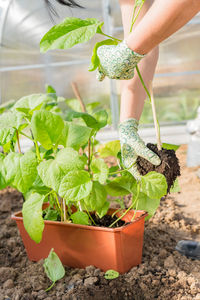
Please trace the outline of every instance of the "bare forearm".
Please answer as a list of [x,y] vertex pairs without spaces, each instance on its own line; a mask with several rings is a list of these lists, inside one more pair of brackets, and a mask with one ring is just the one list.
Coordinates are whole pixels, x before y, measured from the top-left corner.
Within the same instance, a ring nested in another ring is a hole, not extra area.
[[179,29],[189,21],[194,16],[200,11],[200,0],[156,0],[145,16],[140,22],[132,33],[128,36],[126,40],[129,47],[136,52],[141,54],[145,54],[152,50],[154,47],[167,38]]

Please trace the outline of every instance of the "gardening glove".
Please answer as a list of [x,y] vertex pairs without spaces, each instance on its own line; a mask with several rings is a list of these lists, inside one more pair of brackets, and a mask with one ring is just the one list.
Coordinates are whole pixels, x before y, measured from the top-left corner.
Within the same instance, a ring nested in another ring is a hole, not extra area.
[[119,124],[119,134],[121,146],[122,161],[124,165],[126,168],[130,168],[128,171],[134,176],[136,180],[140,180],[140,175],[138,170],[137,169],[136,161],[138,156],[140,156],[144,158],[154,165],[159,165],[161,162],[160,158],[153,152],[148,148],[146,147],[144,142],[140,137],[138,134],[138,122],[135,118],[130,118]]
[[100,64],[98,69],[97,78],[100,82],[101,81],[107,76],[111,79],[115,79],[126,80],[131,79],[134,75],[134,69],[138,63],[144,56],[145,55],[142,55],[138,54],[130,49],[127,45],[125,41],[124,41],[116,45],[105,45],[98,48],[97,52],[98,58],[99,56]]

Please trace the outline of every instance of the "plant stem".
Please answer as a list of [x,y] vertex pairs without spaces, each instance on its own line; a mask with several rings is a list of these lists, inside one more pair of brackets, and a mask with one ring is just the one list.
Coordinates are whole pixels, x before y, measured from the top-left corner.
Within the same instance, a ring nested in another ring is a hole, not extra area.
[[54,192],[54,194],[58,208],[59,208],[60,212],[64,219],[64,215],[59,202],[56,192]]
[[110,173],[109,172],[109,176],[111,176],[117,174],[122,173],[129,170],[130,169],[137,163],[135,161],[130,167],[122,170]]
[[126,211],[116,220],[108,227],[110,228],[115,224],[121,219],[134,207],[135,203],[137,200],[139,195],[140,187],[140,183],[138,183],[137,188],[137,192],[136,199],[134,201]]
[[122,40],[116,38],[106,34],[102,32],[100,33],[98,34],[100,34],[107,37],[119,42],[122,42]]
[[65,201],[66,200],[62,199],[63,211],[64,222],[66,222],[66,206]]
[[157,117],[155,104],[153,92],[153,86],[151,81],[149,89],[150,90],[151,100],[152,109],[154,122],[155,130],[156,130],[157,144],[158,150],[162,150],[162,146],[160,132],[160,128],[159,123]]
[[45,292],[49,291],[55,284],[55,282],[53,282],[50,287],[45,290]]
[[133,217],[131,219],[131,223],[134,219],[136,214],[139,201],[138,200],[139,195],[140,191],[140,186],[141,188],[140,182],[137,186],[137,194],[135,199],[133,203],[135,206],[135,202],[136,204],[135,211]]
[[91,151],[91,142],[89,138],[88,143],[88,172],[90,172],[90,168],[91,158],[90,159]]
[[88,210],[86,205],[84,204],[85,209],[90,219],[95,226],[96,226],[96,224]]
[[80,94],[77,84],[74,82],[72,82],[71,85],[74,93],[77,99],[80,103],[82,112],[86,112],[86,108],[83,100]]
[[140,6],[137,13],[136,17],[134,18],[135,13],[137,6],[134,7],[133,15],[132,20],[130,31],[131,33],[134,24],[136,21],[138,17],[143,6],[145,1],[143,1],[143,2]]
[[19,139],[19,132],[17,129],[16,133],[17,139],[17,144],[19,153],[21,153],[21,151]]
[[26,137],[32,141],[34,142],[34,140],[29,136],[24,133],[25,132],[19,131],[20,134]]

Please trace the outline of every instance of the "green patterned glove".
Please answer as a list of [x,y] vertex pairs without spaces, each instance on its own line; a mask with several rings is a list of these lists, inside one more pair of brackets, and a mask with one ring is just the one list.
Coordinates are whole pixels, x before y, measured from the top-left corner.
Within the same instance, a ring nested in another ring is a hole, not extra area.
[[134,69],[138,63],[144,56],[136,53],[129,48],[128,47],[125,41],[123,41],[123,42],[117,45],[105,45],[98,48],[97,53],[98,56],[100,61],[100,65],[98,69],[97,78],[101,82],[105,77],[106,76],[110,78],[111,79],[117,79],[126,80],[131,79],[134,75]]
[[150,162],[155,165],[159,165],[161,163],[160,159],[156,154],[146,147],[144,142],[140,137],[138,134],[138,122],[135,118],[130,118],[123,122],[119,125],[119,134],[121,146],[122,159],[123,163],[126,168],[130,168],[129,171],[135,178],[136,180],[140,180],[140,175],[137,169],[136,162],[138,156],[140,156],[144,158]]

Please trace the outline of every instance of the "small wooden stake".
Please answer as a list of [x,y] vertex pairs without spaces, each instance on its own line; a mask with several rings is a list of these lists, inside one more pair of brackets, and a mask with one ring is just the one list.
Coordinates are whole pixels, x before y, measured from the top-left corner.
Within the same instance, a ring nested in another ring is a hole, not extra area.
[[160,129],[159,124],[157,118],[155,104],[153,92],[153,88],[152,83],[151,81],[149,88],[151,97],[151,102],[153,115],[155,130],[156,130],[157,144],[158,150],[162,150],[162,145],[160,135]]
[[78,87],[76,83],[74,82],[72,82],[71,85],[74,93],[77,99],[80,103],[82,111],[82,112],[86,112],[86,108],[82,98],[78,89]]

